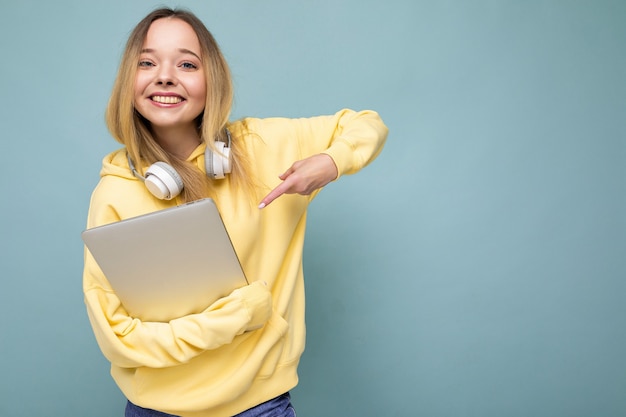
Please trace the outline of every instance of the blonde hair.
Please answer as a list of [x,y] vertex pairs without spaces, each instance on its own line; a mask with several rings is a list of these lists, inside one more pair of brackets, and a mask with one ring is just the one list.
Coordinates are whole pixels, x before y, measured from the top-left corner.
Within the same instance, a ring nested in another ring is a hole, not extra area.
[[[157,142],[151,132],[149,122],[135,110],[133,88],[140,55],[148,30],[154,21],[165,18],[177,18],[189,24],[197,35],[201,48],[202,63],[206,80],[207,92],[204,110],[198,117],[198,134],[210,149],[217,152],[214,141],[219,140],[226,141],[226,130],[233,102],[233,88],[231,74],[227,63],[215,39],[203,23],[191,12],[178,9],[160,8],[150,13],[136,25],[128,38],[106,111],[106,120],[107,126],[113,137],[125,146],[131,158],[135,163],[139,172],[143,173],[143,164],[149,165],[157,161],[163,161],[174,167],[183,180],[184,188],[181,195],[184,201],[191,201],[208,196],[212,185],[205,174],[192,164],[164,150]],[[232,164],[231,179],[250,193],[252,187],[248,172],[248,160],[239,141],[243,139],[245,131],[232,132],[231,152]]]

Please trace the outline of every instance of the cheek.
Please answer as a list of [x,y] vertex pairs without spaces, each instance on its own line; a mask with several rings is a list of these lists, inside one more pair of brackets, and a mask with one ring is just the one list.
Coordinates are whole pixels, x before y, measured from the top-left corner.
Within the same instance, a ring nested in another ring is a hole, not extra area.
[[146,89],[150,83],[150,79],[146,75],[139,71],[136,76],[133,86],[133,104],[136,110],[143,114],[142,111],[145,104],[143,99]]
[[146,77],[144,76],[140,73],[139,72],[135,78],[135,81],[133,87],[133,92],[135,97],[142,95],[147,83],[146,81]]
[[207,93],[206,84],[204,78],[200,79],[195,79],[192,84],[192,93],[196,99],[200,99],[204,101],[206,97],[206,91]]

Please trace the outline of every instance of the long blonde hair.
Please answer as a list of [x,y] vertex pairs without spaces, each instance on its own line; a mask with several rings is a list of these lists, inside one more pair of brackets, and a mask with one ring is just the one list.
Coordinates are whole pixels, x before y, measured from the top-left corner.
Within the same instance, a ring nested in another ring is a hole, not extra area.
[[[125,146],[130,156],[142,174],[144,164],[149,165],[157,161],[163,161],[174,167],[183,180],[184,186],[182,197],[184,201],[191,201],[208,196],[212,185],[205,174],[192,164],[166,151],[158,144],[150,130],[150,123],[135,110],[133,88],[140,55],[148,30],[154,21],[165,18],[177,18],[189,24],[197,35],[201,48],[202,64],[206,78],[207,92],[204,110],[198,117],[197,123],[199,136],[213,151],[217,151],[213,141],[218,140],[226,141],[225,129],[227,128],[233,101],[233,88],[231,74],[227,63],[215,39],[203,23],[191,12],[179,9],[161,8],[153,11],[138,23],[128,38],[106,111],[106,120],[107,126],[113,137]],[[231,152],[232,164],[231,178],[234,182],[244,186],[245,191],[251,191],[250,178],[247,172],[248,160],[239,141],[243,139],[245,132],[232,132]]]

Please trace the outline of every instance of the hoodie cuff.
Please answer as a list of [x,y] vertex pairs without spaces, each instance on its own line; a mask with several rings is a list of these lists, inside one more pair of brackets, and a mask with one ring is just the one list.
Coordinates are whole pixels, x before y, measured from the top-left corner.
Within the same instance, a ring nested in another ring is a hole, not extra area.
[[258,281],[237,290],[241,298],[244,306],[248,312],[249,316],[249,321],[245,331],[255,330],[261,328],[269,319],[272,313],[272,300],[271,293],[265,284]]
[[348,142],[341,140],[337,140],[327,149],[323,153],[328,155],[331,157],[337,168],[338,174],[335,181],[345,174],[353,172],[354,168],[352,160],[353,160],[354,154],[353,150]]

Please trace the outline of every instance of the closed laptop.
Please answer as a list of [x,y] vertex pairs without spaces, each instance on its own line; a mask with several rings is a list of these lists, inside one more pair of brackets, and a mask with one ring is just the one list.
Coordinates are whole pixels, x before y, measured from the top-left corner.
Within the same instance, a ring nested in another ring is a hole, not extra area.
[[190,314],[201,312],[218,299],[247,284],[245,276],[214,201],[208,198],[86,230],[82,234],[82,239],[130,315],[145,321],[167,321]]

